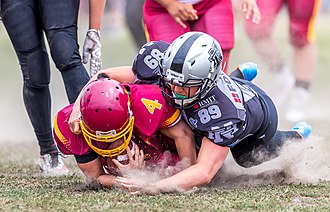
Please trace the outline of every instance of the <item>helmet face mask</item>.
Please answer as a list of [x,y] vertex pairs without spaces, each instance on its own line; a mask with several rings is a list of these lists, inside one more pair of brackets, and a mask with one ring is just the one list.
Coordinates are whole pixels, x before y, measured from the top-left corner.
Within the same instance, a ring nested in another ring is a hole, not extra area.
[[[107,132],[96,131],[95,134],[91,132],[81,119],[80,124],[80,125],[82,132],[83,135],[87,143],[95,152],[104,157],[111,157],[111,158],[119,155],[125,151],[131,140],[133,131],[134,123],[134,117],[132,117],[129,122],[123,130],[121,130],[117,135],[115,130],[111,130]],[[105,145],[99,144],[99,142],[104,143],[109,143],[122,142],[122,144],[115,148],[113,148],[109,149],[110,145]],[[107,149],[103,149],[104,147],[109,148]]]
[[[163,95],[168,103],[172,106],[179,109],[184,109],[192,107],[193,105],[192,103],[199,99],[207,94],[201,91],[208,91],[203,87],[209,83],[204,81],[209,81],[209,79],[203,80],[189,80],[185,83],[178,83],[172,80],[168,80],[168,78],[161,78],[159,84],[161,88]],[[181,87],[184,91],[185,89],[185,95],[177,93],[172,89],[170,88],[174,86],[177,87]]]
[[[218,77],[221,73],[222,53],[219,43],[212,37],[204,33],[198,32],[188,32],[177,38],[170,46],[167,50],[163,59],[163,70],[159,84],[163,94],[168,103],[177,108],[184,109],[192,107],[197,100],[202,98],[216,85]],[[187,93],[185,96],[175,94],[171,89],[170,85],[179,86],[187,89]],[[192,87],[199,87],[198,91],[194,93],[191,92]]]
[[125,151],[131,140],[134,124],[134,117],[130,108],[130,99],[128,94],[123,85],[116,81],[108,78],[102,78],[92,82],[85,87],[81,96],[80,105],[81,118],[80,127],[83,135],[87,143],[95,152],[104,157],[114,157],[119,155]]

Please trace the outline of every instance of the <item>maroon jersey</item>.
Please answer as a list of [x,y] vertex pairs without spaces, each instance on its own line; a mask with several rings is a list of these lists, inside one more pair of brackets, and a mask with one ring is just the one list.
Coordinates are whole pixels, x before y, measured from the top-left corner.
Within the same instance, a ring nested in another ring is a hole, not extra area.
[[[135,120],[133,132],[132,141],[138,145],[144,152],[146,156],[146,159],[153,163],[163,159],[163,153],[167,150],[176,153],[174,140],[167,137],[159,131],[163,128],[171,127],[179,121],[181,117],[180,111],[169,106],[164,99],[158,86],[156,85],[124,85],[129,92],[131,101],[131,107]],[[73,105],[69,105],[58,112],[55,118],[54,125],[54,137],[59,149],[63,154],[72,155],[84,155],[93,151],[88,145],[82,134],[78,135],[73,134],[70,129],[68,123],[72,110]],[[168,161],[171,165],[179,160],[175,153],[173,156],[173,160]]]
[[170,43],[179,36],[189,31],[199,31],[207,33],[216,39],[220,44],[223,50],[224,51],[233,49],[234,44],[234,22],[232,5],[231,0],[206,0],[196,1],[196,4],[191,5],[197,12],[199,19],[195,21],[184,21],[188,27],[186,28],[181,27],[168,12],[165,8],[154,0],[146,0],[143,9],[144,21],[149,41],[155,41],[161,40]]

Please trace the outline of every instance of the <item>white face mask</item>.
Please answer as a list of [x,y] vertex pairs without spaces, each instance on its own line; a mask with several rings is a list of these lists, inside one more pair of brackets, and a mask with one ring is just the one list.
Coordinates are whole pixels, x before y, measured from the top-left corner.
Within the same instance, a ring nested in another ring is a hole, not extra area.
[[186,106],[190,104],[196,100],[199,92],[200,92],[200,88],[194,95],[196,95],[193,98],[185,99],[185,96],[178,94],[177,94],[173,92],[173,97],[178,98],[174,100],[176,104],[182,106]]
[[175,99],[175,103],[178,105],[185,106],[190,104],[196,100],[196,97],[188,99],[181,100],[177,99]]

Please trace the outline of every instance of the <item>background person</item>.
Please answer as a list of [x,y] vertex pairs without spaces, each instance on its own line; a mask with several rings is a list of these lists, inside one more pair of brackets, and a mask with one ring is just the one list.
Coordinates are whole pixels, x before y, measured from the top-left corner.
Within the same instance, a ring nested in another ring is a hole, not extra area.
[[[253,46],[267,65],[267,70],[270,70],[274,78],[274,82],[272,96],[278,107],[282,106],[285,103],[288,107],[285,118],[290,121],[297,121],[305,119],[305,110],[310,94],[310,86],[314,72],[316,68],[316,53],[315,34],[314,30],[315,24],[315,19],[319,9],[320,1],[316,0],[297,1],[293,0],[280,0],[268,1],[256,0],[259,7],[262,19],[258,25],[252,24],[246,21],[246,28],[248,36],[253,42]],[[288,13],[289,23],[290,43],[293,49],[293,56],[292,67],[289,66],[282,53],[272,34],[276,18],[281,10],[284,6]],[[287,94],[293,89],[290,99]],[[293,75],[290,71],[293,70]]]
[[137,49],[139,49],[147,42],[146,40],[144,28],[143,23],[143,15],[142,8],[145,0],[136,0],[132,1],[128,0],[126,1],[125,12],[125,20],[131,35],[134,41],[134,43]]
[[[180,35],[190,31],[199,31],[207,33],[214,37],[221,45],[223,51],[224,61],[228,63],[230,51],[234,46],[234,23],[232,3],[231,0],[160,0],[146,0],[143,8],[145,27],[148,41],[156,41],[161,40],[170,43]],[[252,20],[254,24],[259,22],[260,18],[259,10],[254,0],[242,0],[242,9],[246,18]],[[227,66],[225,66],[225,71],[227,70]]]
[[[81,89],[89,79],[87,72],[82,64],[77,41],[77,19],[79,7],[79,0],[68,1],[62,0],[57,1],[41,0],[36,1],[32,0],[1,0],[1,18],[14,48],[19,62],[23,77],[23,98],[26,110],[33,127],[40,149],[40,168],[43,173],[56,175],[67,174],[68,170],[58,155],[58,150],[53,139],[51,121],[51,98],[49,89],[50,77],[50,69],[48,56],[44,39],[44,33],[45,33],[49,46],[52,58],[57,68],[61,73],[65,85],[67,96],[70,102],[74,102]],[[90,0],[90,29],[100,29],[101,24],[101,20],[104,4],[104,0]]]

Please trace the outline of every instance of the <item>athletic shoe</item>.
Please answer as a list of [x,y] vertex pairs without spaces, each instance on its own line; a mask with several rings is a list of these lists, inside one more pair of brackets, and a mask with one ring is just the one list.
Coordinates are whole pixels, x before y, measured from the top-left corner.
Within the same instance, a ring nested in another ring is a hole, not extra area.
[[286,120],[293,122],[301,121],[305,119],[305,110],[310,94],[308,90],[300,87],[296,87],[293,92],[288,106],[288,109],[285,115]]
[[57,176],[65,175],[69,174],[69,170],[68,169],[65,165],[62,160],[59,156],[59,154],[46,154],[40,156],[39,165],[40,169],[44,175]]
[[250,81],[252,81],[257,75],[259,71],[259,69],[255,63],[251,62],[247,62],[240,64],[238,67],[238,68],[241,72],[243,75],[245,80]]
[[285,103],[289,93],[291,92],[294,86],[295,78],[287,67],[284,67],[283,69],[273,73],[273,82],[274,82],[271,93],[271,96],[273,100],[277,107],[280,107]]
[[310,136],[311,132],[311,125],[307,124],[309,123],[303,122],[299,122],[297,123],[293,126],[291,130],[294,131],[295,131],[304,139],[308,138]]

